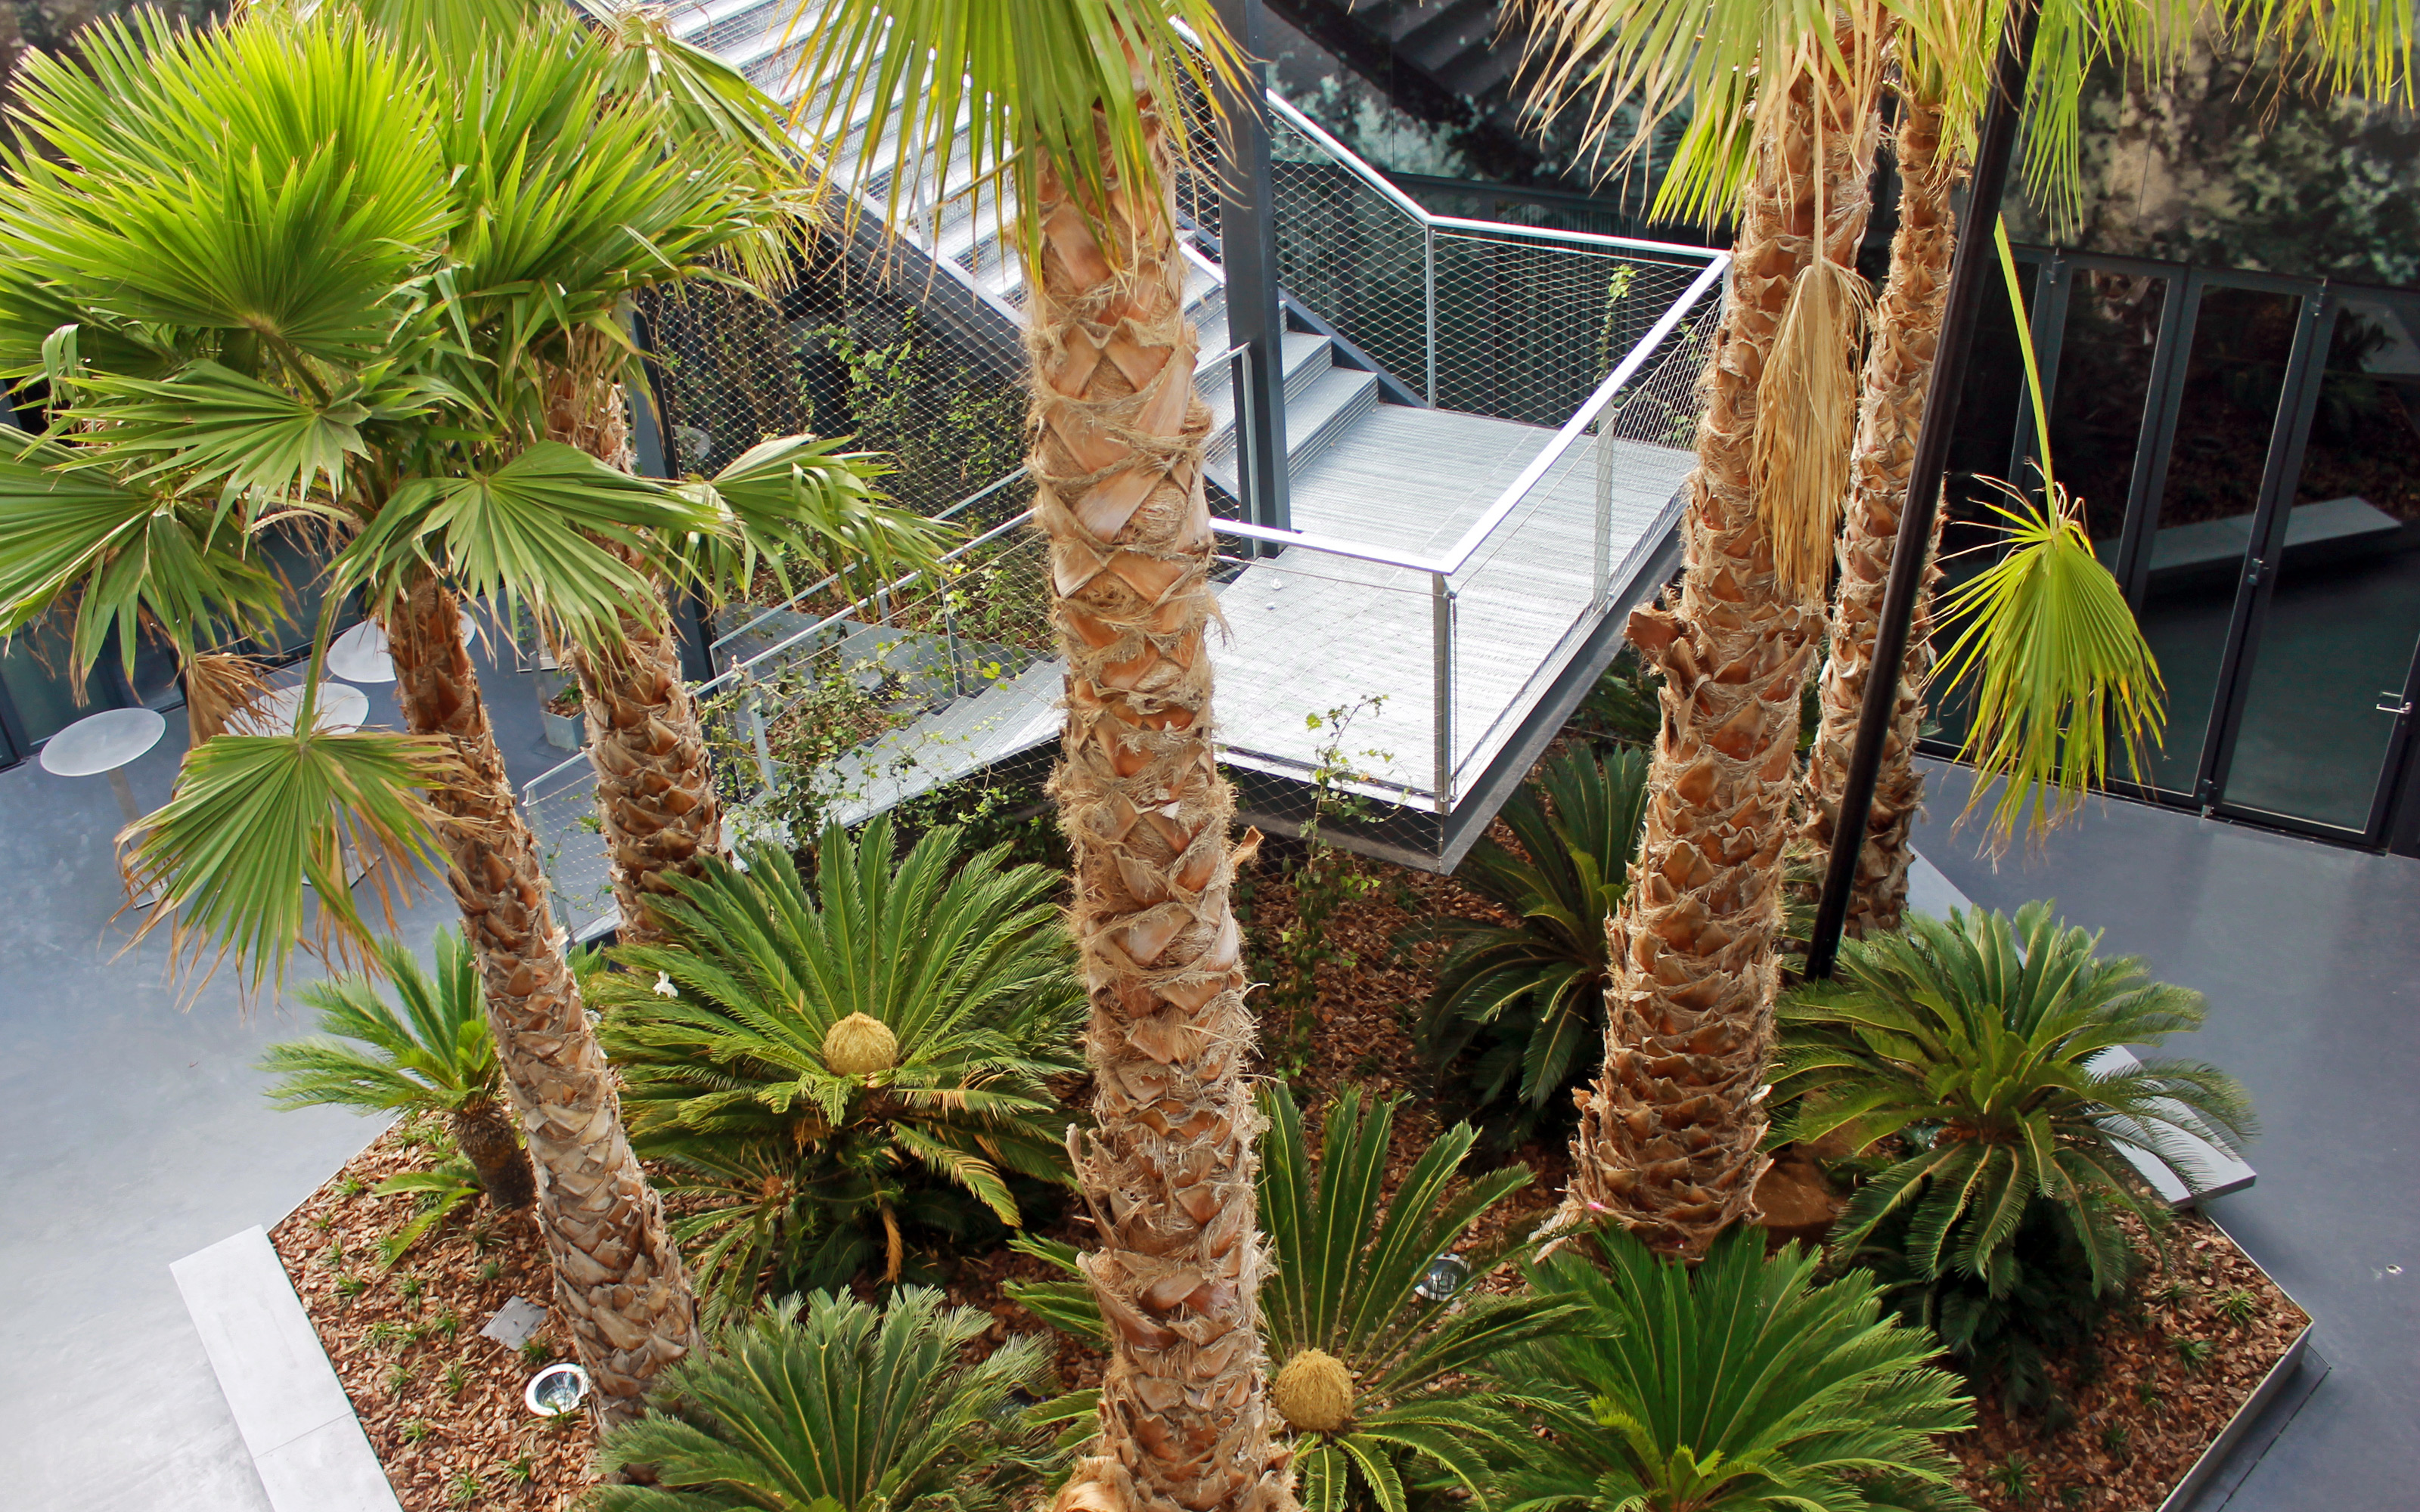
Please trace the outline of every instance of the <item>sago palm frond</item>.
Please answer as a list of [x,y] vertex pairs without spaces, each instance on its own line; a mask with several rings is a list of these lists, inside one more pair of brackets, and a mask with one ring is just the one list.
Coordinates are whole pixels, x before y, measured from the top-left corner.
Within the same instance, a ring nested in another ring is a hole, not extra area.
[[[1299,1113],[1287,1088],[1264,1088],[1258,1103],[1269,1125],[1257,1180],[1258,1216],[1270,1242],[1273,1269],[1260,1291],[1262,1327],[1277,1369],[1276,1403],[1282,1414],[1293,1398],[1287,1372],[1343,1372],[1344,1411],[1336,1424],[1315,1427],[1293,1423],[1305,1507],[1372,1504],[1388,1512],[1404,1512],[1406,1481],[1449,1483],[1487,1505],[1497,1471],[1523,1454],[1528,1436],[1517,1412],[1550,1407],[1553,1389],[1501,1382],[1478,1388],[1468,1380],[1493,1358],[1570,1324],[1577,1310],[1554,1297],[1422,1294],[1433,1264],[1450,1255],[1458,1276],[1475,1279],[1505,1258],[1501,1251],[1455,1252],[1490,1211],[1531,1179],[1525,1167],[1509,1167],[1466,1182],[1458,1173],[1477,1136],[1467,1125],[1455,1125],[1432,1143],[1379,1211],[1396,1100],[1364,1105],[1358,1088],[1344,1088],[1327,1111],[1319,1159],[1311,1159]],[[1091,1338],[1103,1337],[1102,1316],[1090,1286],[1079,1279],[1008,1285],[1008,1295],[1055,1327]],[[1014,1246],[1080,1278],[1078,1251],[1063,1243],[1020,1237]]]
[[[298,999],[318,1015],[315,1038],[269,1046],[256,1068],[274,1078],[267,1095],[279,1109],[330,1104],[365,1110],[454,1112],[501,1096],[503,1079],[482,1004],[483,990],[472,951],[459,929],[446,928],[434,936],[435,969],[424,968],[411,948],[389,936],[369,947],[375,972],[350,973],[301,988]],[[381,977],[396,998],[392,1004],[379,986]]]
[[662,1377],[647,1417],[610,1433],[601,1451],[605,1466],[646,1465],[654,1486],[602,1486],[591,1504],[601,1512],[693,1512],[744,1505],[768,1512],[981,1512],[1018,1490],[1027,1477],[1024,1456],[1035,1448],[1013,1406],[1045,1380],[1048,1365],[1036,1338],[1015,1338],[970,1364],[965,1349],[992,1325],[988,1313],[947,1305],[940,1291],[914,1287],[896,1291],[880,1310],[842,1292],[789,1299],[719,1335],[708,1353],[678,1363]]
[[2105,1208],[2147,1217],[2124,1153],[2129,1150],[2163,1161],[2189,1189],[2198,1180],[2185,1136],[2238,1151],[2257,1128],[2248,1099],[2232,1077],[2201,1062],[2156,1059],[2121,1071],[2094,1065],[2101,1053],[2124,1044],[2153,1044],[2202,1024],[2205,1006],[2196,993],[2149,980],[2136,958],[2100,959],[2095,935],[2055,920],[2050,903],[2035,902],[2009,918],[1968,909],[1943,920],[1912,914],[1904,933],[1847,943],[1834,980],[1807,983],[1783,1000],[1776,1097],[1800,1100],[1787,1136],[1810,1142],[1838,1132],[1857,1149],[1890,1134],[1910,1134],[1908,1154],[1858,1190],[1834,1233],[1835,1246],[1852,1251],[1895,1212],[1912,1213],[1905,1250],[1917,1273],[1983,1275],[2016,1230],[2036,1194],[2071,1210],[2074,1232],[2088,1244],[2096,1289],[2116,1286],[2125,1268]]
[[1582,748],[1557,758],[1501,810],[1519,850],[1482,839],[1456,872],[1456,880],[1516,917],[1514,925],[1449,918],[1418,933],[1451,942],[1417,1027],[1423,1055],[1441,1070],[1476,1049],[1466,1098],[1481,1109],[1509,1098],[1516,1102],[1512,1129],[1526,1131],[1561,1093],[1581,1064],[1581,1049],[1598,1039],[1609,964],[1606,924],[1624,894],[1645,810],[1647,760],[1644,750],[1597,751]]
[[[599,1032],[626,1084],[622,1103],[640,1150],[677,1161],[732,1189],[695,1205],[749,1208],[765,1235],[745,1241],[752,1253],[799,1255],[806,1235],[839,1228],[881,1232],[886,1272],[896,1278],[904,1208],[930,1188],[964,1194],[1003,1224],[1020,1220],[1009,1179],[1068,1181],[1063,1139],[1068,1115],[1043,1083],[1080,1065],[1075,1042],[1083,1005],[1069,942],[1047,898],[1054,880],[1042,867],[1004,865],[1004,846],[968,856],[956,829],[935,829],[897,859],[887,816],[853,841],[836,825],[824,832],[816,884],[810,889],[784,853],[756,848],[745,872],[713,862],[661,909],[669,944],[615,952],[633,971],[594,980],[594,1000],[608,1013]],[[887,1065],[837,1067],[834,1036],[887,1036]]]
[[[1211,0],[1035,0],[1014,6],[992,0],[827,0],[810,24],[800,8],[797,76],[817,89],[799,109],[838,191],[886,198],[886,222],[897,226],[905,199],[929,169],[936,197],[962,192],[992,196],[996,210],[1014,213],[1016,244],[1037,253],[1042,239],[1040,186],[1046,173],[1073,190],[1076,213],[1096,219],[1111,184],[1141,204],[1165,194],[1147,105],[1171,149],[1184,150],[1183,113],[1188,91],[1207,93],[1214,79],[1239,83],[1245,67]],[[1120,239],[1103,235],[1102,249],[1113,254]]]
[[1559,1381],[1589,1406],[1555,1414],[1552,1439],[1535,1441],[1509,1477],[1512,1512],[1628,1512],[1640,1507],[1687,1507],[1711,1512],[1787,1507],[1862,1512],[1871,1509],[1972,1509],[1951,1480],[1957,1467],[1933,1440],[1972,1426],[1972,1412],[1954,1377],[1928,1363],[1940,1347],[1929,1335],[1884,1317],[1878,1288],[1862,1271],[1819,1284],[1817,1254],[1799,1245],[1768,1257],[1762,1234],[1744,1227],[1726,1233],[1696,1269],[1660,1257],[1609,1222],[1580,1240],[1595,1256],[1561,1250],[1530,1274],[1539,1293],[1582,1309],[1568,1325],[1506,1360],[1523,1378]]

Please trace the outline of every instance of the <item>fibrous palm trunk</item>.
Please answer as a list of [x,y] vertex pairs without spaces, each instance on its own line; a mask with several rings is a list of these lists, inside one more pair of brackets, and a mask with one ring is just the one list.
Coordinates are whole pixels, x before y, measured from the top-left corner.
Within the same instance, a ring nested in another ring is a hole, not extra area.
[[[651,901],[674,894],[673,877],[699,874],[704,858],[721,850],[720,805],[697,706],[682,675],[679,644],[660,601],[644,616],[623,613],[618,645],[566,648],[581,687],[590,737],[588,753],[597,774],[597,797],[624,944],[659,944],[663,935]],[[621,387],[589,361],[551,373],[548,419],[549,437],[573,445],[625,471],[632,471],[633,457]]]
[[1664,671],[1661,734],[1651,765],[1643,842],[1629,891],[1608,928],[1612,964],[1605,1065],[1591,1090],[1582,1092],[1571,1184],[1558,1225],[1608,1212],[1660,1251],[1694,1257],[1726,1227],[1750,1211],[1765,1127],[1759,1092],[1772,1042],[1781,894],[1779,855],[1789,833],[1800,693],[1822,609],[1776,577],[1773,543],[1759,522],[1752,455],[1759,391],[1793,285],[1814,254],[1818,203],[1825,205],[1825,255],[1852,268],[1871,201],[1869,182],[1878,126],[1847,87],[1802,78],[1758,143],[1754,177],[1744,196],[1730,289],[1711,364],[1683,531],[1686,570],[1678,596],[1632,615],[1628,638]]
[[492,1100],[484,1099],[450,1113],[448,1121],[458,1146],[477,1175],[486,1201],[498,1210],[516,1210],[530,1206],[535,1199],[535,1185],[529,1160],[514,1132],[508,1114]]
[[1191,388],[1196,334],[1183,317],[1183,260],[1174,238],[1172,192],[1152,200],[1115,192],[1095,218],[1119,243],[1105,249],[1062,185],[1045,177],[1043,243],[1029,277],[1036,517],[1049,538],[1055,621],[1068,666],[1063,760],[1051,782],[1076,866],[1073,917],[1088,984],[1096,1132],[1074,1151],[1099,1242],[1082,1262],[1109,1326],[1112,1355],[1102,1379],[1098,1452],[1079,1462],[1058,1504],[1104,1512],[1291,1508],[1290,1469],[1270,1433],[1255,1301],[1264,1258],[1254,1224],[1253,1113],[1244,1074],[1255,1041],[1230,891],[1232,795],[1214,761],[1211,666],[1203,633],[1217,608],[1206,584],[1213,556],[1202,460],[1210,417]]
[[446,588],[424,578],[386,617],[400,704],[412,733],[446,736],[462,768],[457,779],[430,795],[443,817],[439,835],[480,974],[495,1047],[535,1175],[537,1219],[554,1265],[556,1310],[598,1393],[600,1409],[609,1423],[634,1416],[650,1378],[700,1345],[694,1298],[659,1206],[624,1134],[615,1084],[590,1026],[554,920],[536,841],[516,806],[461,638],[458,605]]
[[[1944,313],[1956,230],[1949,197],[1965,172],[1955,149],[1943,141],[1940,106],[1901,94],[1905,108],[1896,140],[1902,193],[1888,273],[1862,377],[1859,419],[1843,532],[1838,547],[1838,584],[1828,627],[1828,657],[1819,684],[1822,721],[1805,777],[1803,837],[1819,856],[1828,855],[1836,837],[1839,793],[1844,788]],[[1923,797],[1923,781],[1913,762],[1931,660],[1931,599],[1940,570],[1929,561],[1916,612],[1846,921],[1847,932],[1857,936],[1897,929],[1905,905],[1913,824]],[[1941,519],[1936,513],[1928,556],[1937,555]]]

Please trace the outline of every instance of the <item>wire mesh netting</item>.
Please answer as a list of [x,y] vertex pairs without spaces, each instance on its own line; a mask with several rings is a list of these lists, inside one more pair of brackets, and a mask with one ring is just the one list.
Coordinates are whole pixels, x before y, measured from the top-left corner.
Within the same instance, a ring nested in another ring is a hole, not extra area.
[[1626,586],[1680,516],[1684,482],[1695,462],[1692,440],[1699,409],[1698,390],[1716,323],[1714,301],[1704,301],[1695,319],[1685,319],[1661,344],[1652,366],[1623,388],[1534,480],[1453,577],[1451,792],[1458,796],[1497,757],[1526,714]]

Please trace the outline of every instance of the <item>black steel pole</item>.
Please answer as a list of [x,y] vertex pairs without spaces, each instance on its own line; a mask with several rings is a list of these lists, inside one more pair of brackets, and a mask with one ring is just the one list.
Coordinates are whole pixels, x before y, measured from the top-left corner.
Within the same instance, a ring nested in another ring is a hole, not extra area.
[[1283,319],[1280,312],[1274,236],[1270,139],[1263,71],[1266,53],[1262,0],[1217,0],[1218,17],[1245,55],[1241,88],[1221,87],[1219,255],[1224,275],[1228,341],[1249,354],[1234,377],[1238,426],[1238,479],[1251,522],[1275,529],[1291,529],[1282,365]]
[[2040,11],[2040,0],[2011,0],[1976,152],[1970,194],[1955,249],[1948,293],[1863,699],[1807,959],[1807,977],[1823,980],[1832,974],[1864,843],[1945,477],[1954,424],[1985,290],[1996,274],[1993,236],[2020,121]]

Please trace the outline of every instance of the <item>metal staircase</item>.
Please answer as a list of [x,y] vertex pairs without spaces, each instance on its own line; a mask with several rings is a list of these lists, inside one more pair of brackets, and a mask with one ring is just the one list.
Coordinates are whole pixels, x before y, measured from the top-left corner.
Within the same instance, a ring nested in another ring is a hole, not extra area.
[[[1345,844],[1411,864],[1449,870],[1483,829],[1615,649],[1627,609],[1661,583],[1726,257],[1710,251],[1431,216],[1273,94],[1273,223],[1290,329],[1281,341],[1292,530],[1218,520],[1226,636],[1216,644],[1221,750],[1251,821],[1284,832],[1310,816],[1312,771],[1332,759],[1314,716],[1359,706],[1349,742],[1365,819],[1324,831]],[[1016,515],[962,548],[946,584],[906,579],[833,615],[810,613],[806,598],[755,613],[716,645],[715,664],[732,668],[702,689],[757,796],[814,782],[828,816],[850,821],[1050,741],[1059,730],[1040,541]],[[933,164],[902,164],[882,142],[854,261],[879,270],[965,339],[1020,348],[1024,277],[989,208],[935,200]],[[1218,488],[1236,490],[1233,389],[1213,192],[1190,180],[1178,187],[1187,239],[1187,314],[1199,333],[1198,388],[1215,415],[1208,471]],[[672,12],[675,28],[812,119],[820,101],[791,76],[806,25],[796,0],[707,0]],[[883,730],[804,773],[782,754],[783,722],[814,717],[815,691],[847,687],[879,701]],[[567,764],[524,795],[545,828],[586,812],[585,775]],[[897,172],[910,174],[899,224],[875,224]],[[611,896],[593,880],[565,877],[566,895]],[[970,625],[985,615],[1018,634]]]

